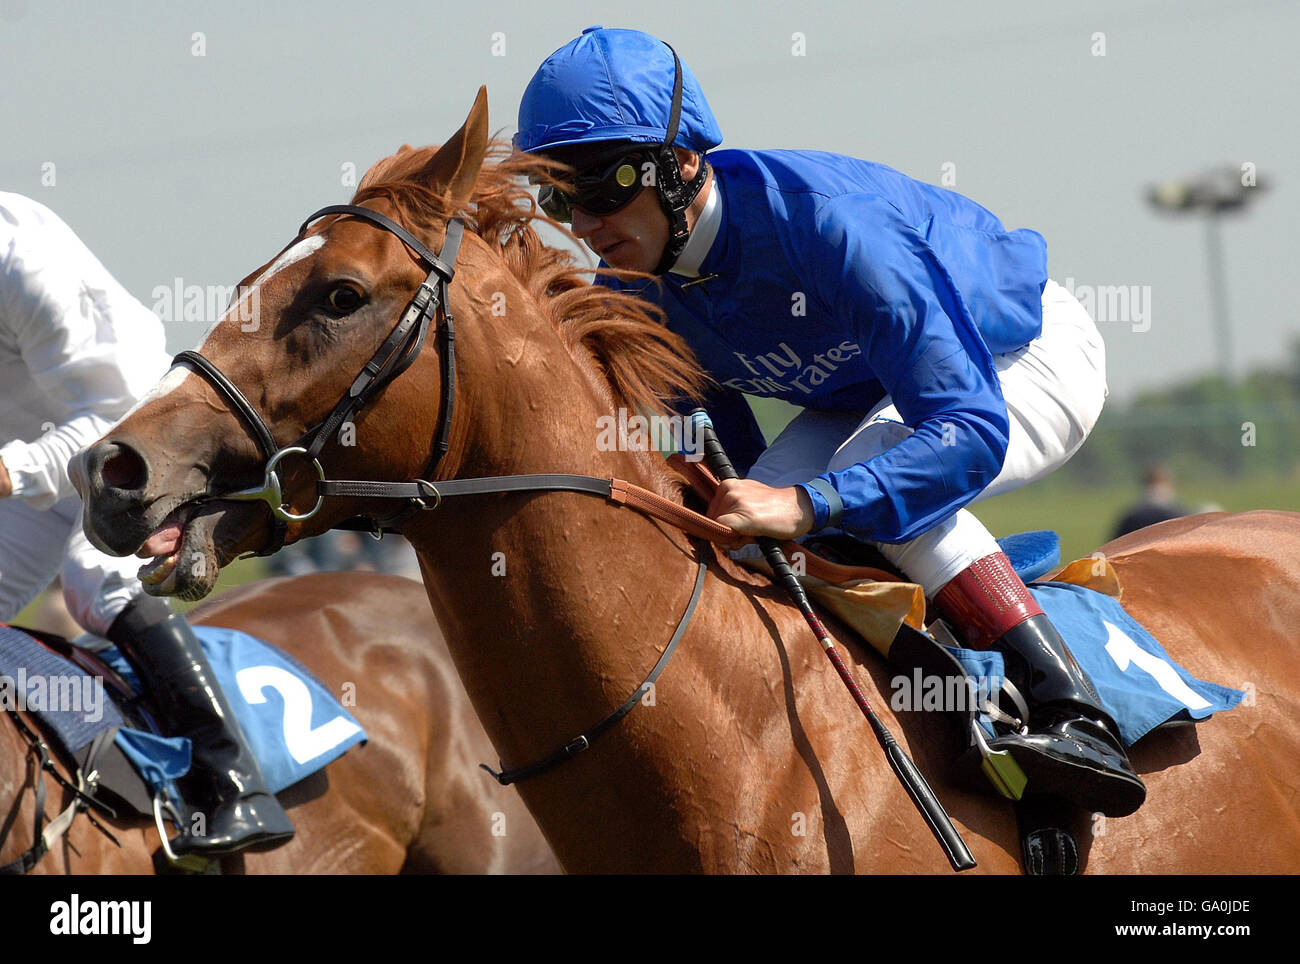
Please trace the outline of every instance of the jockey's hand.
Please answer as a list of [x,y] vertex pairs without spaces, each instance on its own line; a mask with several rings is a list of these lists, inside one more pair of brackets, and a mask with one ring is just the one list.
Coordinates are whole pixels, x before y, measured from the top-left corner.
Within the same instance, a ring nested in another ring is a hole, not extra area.
[[710,517],[740,534],[781,539],[791,539],[811,532],[814,520],[813,506],[805,490],[801,487],[773,488],[753,480],[734,479],[721,482],[713,497],[707,512]]
[[12,482],[2,459],[0,459],[0,498],[5,498],[11,495],[12,491]]

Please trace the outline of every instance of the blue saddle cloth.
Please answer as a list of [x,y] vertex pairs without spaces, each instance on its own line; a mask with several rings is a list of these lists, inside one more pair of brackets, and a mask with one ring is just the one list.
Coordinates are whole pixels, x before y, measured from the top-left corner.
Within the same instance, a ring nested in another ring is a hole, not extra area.
[[[276,793],[312,774],[367,738],[365,732],[337,698],[298,661],[266,642],[236,630],[196,625],[194,631],[255,755],[269,788]],[[173,781],[189,771],[192,745],[187,737],[167,738],[126,726],[116,707],[108,700],[102,683],[16,628],[0,625],[0,704],[33,711],[53,730],[66,749],[73,753],[91,742],[99,733],[117,727],[115,741],[153,790],[175,795]],[[111,646],[97,654],[139,691],[139,684],[127,661]],[[99,706],[83,697],[78,704],[71,696],[76,693],[97,693]],[[64,693],[60,701],[42,697],[41,693]]]
[[[1124,610],[1118,599],[1077,585],[1043,581],[1028,588],[1064,638],[1083,670],[1092,680],[1105,708],[1117,722],[1124,745],[1130,746],[1157,727],[1172,721],[1196,721],[1239,705],[1245,692],[1198,679],[1172,660],[1159,642]],[[1059,566],[1059,541],[1053,532],[1031,532],[999,540],[1018,574],[1027,583]],[[948,648],[971,676],[985,681],[989,690],[996,691],[1005,670],[1000,652]],[[980,718],[987,732],[992,735],[991,720]]]
[[[337,698],[298,661],[262,640],[236,630],[209,626],[194,626],[194,630],[251,747],[271,792],[278,792],[317,771],[366,738],[365,732]],[[146,776],[174,779],[182,762],[188,771],[189,740],[185,738],[166,739],[136,731],[126,733],[125,744],[119,731],[119,743]],[[100,654],[139,691],[139,684],[126,660],[113,648]]]

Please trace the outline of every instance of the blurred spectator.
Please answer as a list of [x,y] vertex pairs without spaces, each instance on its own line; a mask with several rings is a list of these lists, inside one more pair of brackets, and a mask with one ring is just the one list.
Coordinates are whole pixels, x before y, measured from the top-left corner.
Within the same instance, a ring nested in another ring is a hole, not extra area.
[[1117,538],[1142,528],[1172,519],[1192,514],[1196,511],[1178,501],[1174,491],[1172,475],[1163,466],[1155,465],[1147,468],[1144,476],[1145,492],[1143,498],[1136,504],[1129,508],[1117,525],[1112,538]]
[[343,530],[332,530],[286,547],[268,559],[270,575],[300,575],[313,572],[358,570],[373,571],[403,576],[419,581],[421,577],[417,559],[409,544],[401,536],[389,535],[378,541],[366,533]]

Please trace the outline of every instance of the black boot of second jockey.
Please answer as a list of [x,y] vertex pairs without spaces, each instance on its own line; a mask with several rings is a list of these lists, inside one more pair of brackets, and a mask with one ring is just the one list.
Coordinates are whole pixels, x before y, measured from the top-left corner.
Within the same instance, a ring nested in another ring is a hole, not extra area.
[[291,839],[295,830],[275,796],[268,789],[240,727],[189,624],[162,601],[146,596],[135,599],[115,620],[108,634],[140,677],[168,735],[189,737],[193,745],[193,765],[181,785],[188,799],[204,812],[203,827],[186,826],[171,845],[176,854],[224,855],[255,846],[265,849]]
[[1062,638],[1013,569],[1005,554],[996,552],[977,561],[937,592],[934,602],[974,649],[996,648],[1004,657],[1007,678],[1022,692],[1029,706],[1028,733],[1010,732],[989,742],[993,750],[1008,750],[1028,778],[1027,793],[1060,795],[1092,811],[1117,818],[1138,810],[1145,798],[1145,786],[1131,767],[1113,720],[1102,707],[1099,695]]

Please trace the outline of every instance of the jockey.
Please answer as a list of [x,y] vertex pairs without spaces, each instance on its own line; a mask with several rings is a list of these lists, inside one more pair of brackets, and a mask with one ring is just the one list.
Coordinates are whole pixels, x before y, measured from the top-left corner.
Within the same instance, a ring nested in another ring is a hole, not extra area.
[[[1029,779],[1026,792],[1059,794],[1110,816],[1136,811],[1146,793],[1094,688],[990,534],[964,506],[1046,476],[1076,452],[1094,425],[1106,396],[1103,343],[1091,318],[1070,294],[1047,277],[1045,241],[1032,230],[1007,231],[991,213],[961,195],[916,181],[882,165],[824,152],[733,150],[709,153],[723,138],[696,78],[668,45],[642,32],[592,27],[545,60],[523,93],[514,148],[570,166],[572,195],[544,185],[538,197],[549,216],[567,222],[608,267],[657,274],[656,282],[597,277],[610,287],[634,290],[664,309],[669,327],[686,339],[720,387],[708,403],[716,430],[744,478],[722,483],[708,512],[741,534],[788,539],[835,528],[872,543],[924,591],[972,647],[1002,652],[1009,679],[1027,699],[1030,718],[990,743],[995,751],[1009,750]],[[779,397],[805,410],[766,447],[745,396]]]
[[0,529],[0,621],[10,620],[60,573],[69,611],[84,629],[113,641],[138,674],[167,733],[191,738],[194,764],[182,787],[203,810],[205,827],[185,827],[173,845],[178,853],[218,854],[289,839],[294,828],[270,791],[190,625],[160,600],[147,596],[136,574],[140,560],[112,558],[91,546],[81,528],[81,503],[67,475],[68,459],[104,434],[170,367],[160,320],[119,285],[68,226],[46,207],[18,194],[0,193],[0,443]]

